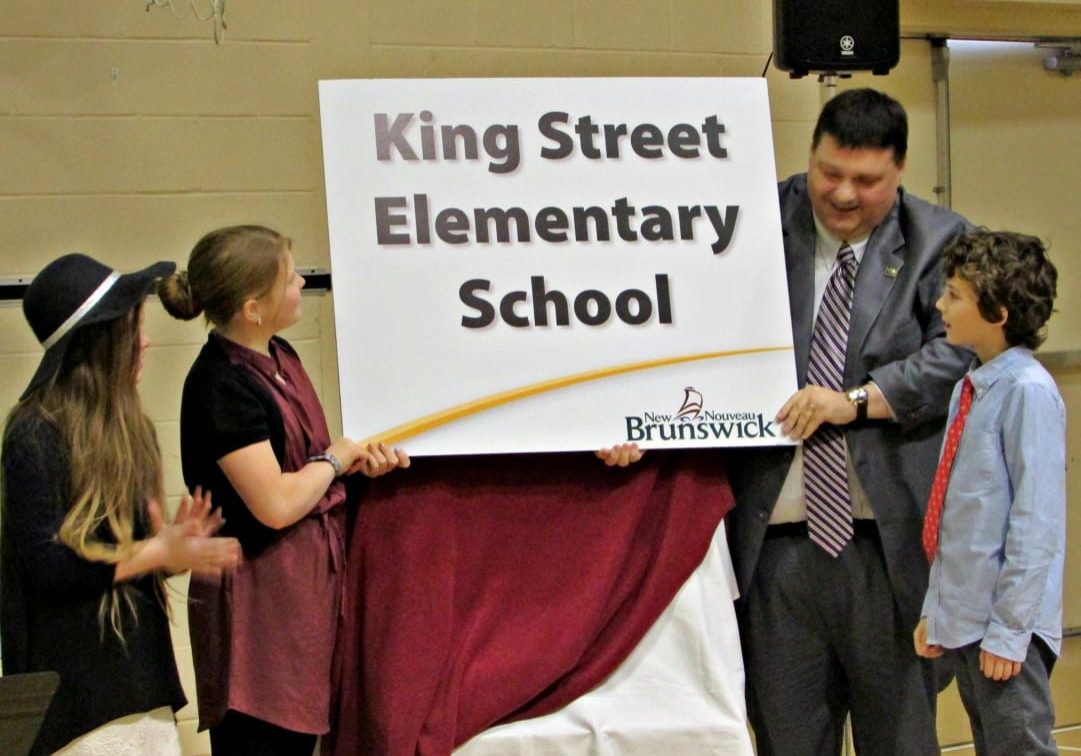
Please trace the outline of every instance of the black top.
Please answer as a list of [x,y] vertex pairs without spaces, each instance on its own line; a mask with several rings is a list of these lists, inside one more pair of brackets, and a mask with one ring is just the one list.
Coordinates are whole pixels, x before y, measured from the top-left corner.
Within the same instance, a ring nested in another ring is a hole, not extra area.
[[3,507],[0,543],[0,640],[5,674],[55,670],[61,675],[60,687],[48,710],[30,755],[53,753],[68,742],[116,718],[169,705],[174,711],[186,704],[173,654],[168,619],[149,575],[130,582],[138,621],[123,610],[123,645],[106,621],[104,633],[97,617],[102,596],[112,589],[115,565],[84,560],[58,541],[57,533],[71,502],[69,451],[55,428],[40,416],[18,418],[6,429],[2,453]]
[[[260,523],[237,493],[218,464],[218,460],[232,452],[269,439],[276,458],[281,462],[285,456],[286,432],[280,411],[272,395],[249,370],[235,368],[230,359],[229,346],[217,332],[212,332],[192,366],[184,384],[180,421],[181,456],[184,480],[189,487],[200,485],[212,494],[212,504],[221,509],[225,524],[219,534],[238,538],[247,556],[254,555],[280,536],[279,532]],[[274,337],[274,346],[296,354],[284,340]]]

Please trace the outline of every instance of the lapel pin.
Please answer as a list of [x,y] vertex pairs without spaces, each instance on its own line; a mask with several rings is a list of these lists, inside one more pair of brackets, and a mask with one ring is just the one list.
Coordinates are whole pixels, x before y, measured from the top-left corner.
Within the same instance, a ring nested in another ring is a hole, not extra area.
[[892,266],[887,266],[884,271],[884,275],[889,278],[896,278],[899,272],[899,268]]

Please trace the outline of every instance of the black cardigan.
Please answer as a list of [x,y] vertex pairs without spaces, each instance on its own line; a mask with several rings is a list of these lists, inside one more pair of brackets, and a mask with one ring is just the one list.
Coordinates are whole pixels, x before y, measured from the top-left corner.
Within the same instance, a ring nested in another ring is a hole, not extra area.
[[[240,541],[246,557],[251,558],[285,535],[285,531],[275,530],[261,523],[243,501],[218,463],[219,459],[232,452],[258,442],[269,441],[279,465],[285,460],[286,432],[281,412],[273,396],[247,368],[231,363],[227,341],[213,330],[192,366],[184,383],[180,415],[180,440],[183,477],[189,489],[199,486],[212,493],[213,506],[220,508],[225,522],[218,535],[234,537]],[[297,354],[284,339],[274,336],[274,348]]]
[[3,505],[0,532],[0,642],[4,674],[54,670],[60,674],[61,684],[48,710],[30,755],[49,754],[80,736],[116,718],[169,705],[175,711],[186,703],[173,654],[167,614],[156,596],[151,575],[131,582],[138,621],[124,610],[124,645],[107,624],[103,633],[97,612],[102,596],[111,589],[115,566],[84,560],[58,541],[57,532],[70,504],[70,466],[68,450],[55,428],[41,417],[26,417],[15,420],[5,433],[2,455]]

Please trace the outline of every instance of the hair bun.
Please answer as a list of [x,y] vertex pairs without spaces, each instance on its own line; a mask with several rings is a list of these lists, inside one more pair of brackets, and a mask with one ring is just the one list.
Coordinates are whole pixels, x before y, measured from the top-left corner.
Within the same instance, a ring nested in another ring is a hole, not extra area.
[[174,317],[183,320],[192,320],[202,312],[203,308],[192,290],[187,270],[182,270],[160,280],[158,287],[158,295],[166,311]]

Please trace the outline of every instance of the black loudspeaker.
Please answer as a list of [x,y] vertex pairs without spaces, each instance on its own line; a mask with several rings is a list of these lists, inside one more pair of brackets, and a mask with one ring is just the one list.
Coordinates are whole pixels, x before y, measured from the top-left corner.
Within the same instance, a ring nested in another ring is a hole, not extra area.
[[774,53],[777,67],[788,72],[795,78],[811,73],[837,73],[868,70],[883,76],[898,63],[900,55],[898,0],[774,0]]

